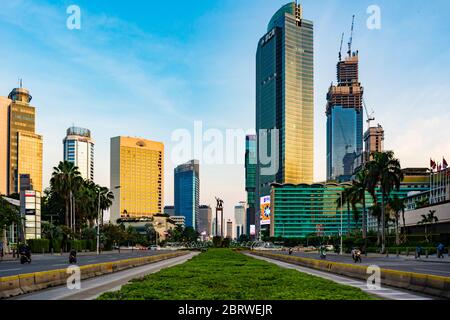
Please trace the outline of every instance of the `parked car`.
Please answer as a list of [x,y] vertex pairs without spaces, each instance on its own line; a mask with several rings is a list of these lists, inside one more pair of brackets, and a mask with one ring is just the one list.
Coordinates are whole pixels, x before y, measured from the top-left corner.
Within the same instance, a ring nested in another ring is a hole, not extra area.
[[151,245],[149,249],[152,250],[161,250],[161,247],[156,245],[152,245],[152,247]]

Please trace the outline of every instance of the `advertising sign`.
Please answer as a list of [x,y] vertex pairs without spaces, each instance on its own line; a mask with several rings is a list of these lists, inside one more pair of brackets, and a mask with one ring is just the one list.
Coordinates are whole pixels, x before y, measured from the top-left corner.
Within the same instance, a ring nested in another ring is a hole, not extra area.
[[250,225],[250,235],[252,236],[256,235],[256,226],[254,225]]
[[260,197],[260,203],[261,221],[260,225],[270,225],[270,196]]

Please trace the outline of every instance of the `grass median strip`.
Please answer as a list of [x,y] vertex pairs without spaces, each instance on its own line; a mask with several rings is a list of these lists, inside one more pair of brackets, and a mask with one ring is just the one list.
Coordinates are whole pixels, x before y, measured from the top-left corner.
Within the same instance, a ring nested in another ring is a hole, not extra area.
[[252,258],[228,249],[211,249],[185,263],[147,276],[122,287],[120,291],[104,293],[98,299],[109,300],[138,300],[142,299],[151,300],[286,300],[349,300],[372,300],[377,298],[368,294],[357,288],[341,285],[328,280],[280,267],[270,263]]

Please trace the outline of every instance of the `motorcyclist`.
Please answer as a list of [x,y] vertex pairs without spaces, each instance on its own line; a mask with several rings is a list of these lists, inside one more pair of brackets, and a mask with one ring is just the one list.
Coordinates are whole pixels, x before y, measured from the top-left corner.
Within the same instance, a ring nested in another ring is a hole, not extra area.
[[71,249],[70,253],[69,254],[69,263],[76,263],[77,259],[76,261],[76,257],[77,253],[75,249]]
[[23,246],[22,244],[19,250],[19,254],[22,255],[23,255],[29,260],[27,261],[31,261],[31,251],[28,245],[27,244],[23,244]]
[[291,248],[289,248],[289,255],[292,255],[293,249]]
[[359,248],[355,247],[354,247],[351,252],[353,260],[356,262],[357,261],[361,258],[360,257],[361,252]]

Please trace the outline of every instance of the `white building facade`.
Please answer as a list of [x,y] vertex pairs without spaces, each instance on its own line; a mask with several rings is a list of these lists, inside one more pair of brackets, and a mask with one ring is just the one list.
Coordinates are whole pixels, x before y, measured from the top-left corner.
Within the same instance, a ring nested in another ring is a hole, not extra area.
[[76,127],[72,127],[67,130],[67,135],[63,141],[64,149],[64,161],[72,162],[77,166],[82,177],[85,179],[93,181],[94,179],[94,142],[91,137],[91,132],[87,129]]

